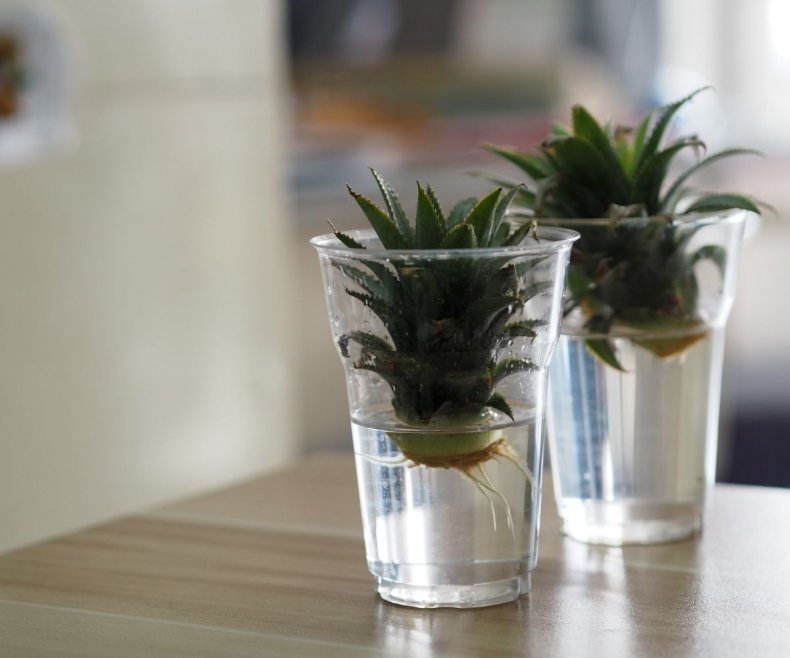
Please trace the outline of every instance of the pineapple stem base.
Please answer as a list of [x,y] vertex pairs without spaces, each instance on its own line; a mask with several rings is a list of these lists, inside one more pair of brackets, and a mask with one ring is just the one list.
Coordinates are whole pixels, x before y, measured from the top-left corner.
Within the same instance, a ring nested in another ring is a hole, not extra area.
[[662,358],[667,358],[681,355],[697,343],[708,336],[710,332],[706,331],[700,333],[660,338],[638,339],[634,339],[635,343],[645,349]]
[[389,438],[398,445],[405,461],[432,468],[457,469],[468,476],[476,467],[482,469],[482,464],[493,458],[506,460],[518,468],[534,487],[534,478],[529,469],[525,467],[499,430],[488,430],[479,432],[451,434],[438,439],[435,434],[403,433],[388,433]]
[[[453,463],[463,463],[477,453],[486,454],[490,447],[503,437],[499,430],[482,430],[470,432],[427,433],[413,432],[388,432],[388,436],[400,449],[404,456],[419,464],[441,466],[445,463],[449,464],[447,468],[453,467]],[[482,460],[478,457],[471,463],[478,463]]]
[[401,446],[401,451],[406,458],[417,464],[429,467],[454,468],[464,471],[487,461],[497,455],[507,446],[505,438],[500,438],[480,449],[475,451],[460,454],[428,455],[413,452]]

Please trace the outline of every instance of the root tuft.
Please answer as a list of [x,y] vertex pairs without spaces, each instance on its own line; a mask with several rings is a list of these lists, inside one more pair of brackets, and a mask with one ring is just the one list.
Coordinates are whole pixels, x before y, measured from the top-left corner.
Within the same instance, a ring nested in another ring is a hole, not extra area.
[[473,483],[477,490],[487,499],[490,506],[494,530],[496,533],[497,527],[495,497],[501,501],[504,507],[508,527],[514,542],[516,542],[514,521],[509,503],[503,493],[496,488],[482,465],[490,459],[507,461],[518,468],[531,486],[535,487],[535,480],[529,469],[522,464],[514,450],[508,445],[505,438],[500,438],[479,451],[458,455],[428,456],[401,449],[402,456],[394,459],[383,459],[366,456],[369,460],[381,465],[394,466],[405,464],[407,468],[415,468],[419,466],[434,468],[454,469]]
[[489,502],[494,530],[496,532],[497,526],[495,501],[492,495],[498,498],[503,504],[506,516],[508,528],[514,543],[516,542],[514,522],[511,509],[506,497],[494,485],[483,466],[485,462],[491,459],[503,460],[512,463],[521,471],[531,486],[534,487],[535,483],[532,473],[522,464],[514,450],[509,446],[503,437],[490,444],[482,450],[467,454],[436,457],[432,457],[416,454],[403,450],[404,457],[411,462],[413,466],[422,465],[428,467],[454,469],[471,481],[478,490]]
[[500,438],[487,446],[483,449],[475,452],[456,455],[434,456],[427,456],[404,450],[402,452],[405,457],[417,464],[429,467],[439,467],[447,469],[453,468],[465,471],[478,465],[492,458],[498,454],[504,449],[512,453],[504,438]]

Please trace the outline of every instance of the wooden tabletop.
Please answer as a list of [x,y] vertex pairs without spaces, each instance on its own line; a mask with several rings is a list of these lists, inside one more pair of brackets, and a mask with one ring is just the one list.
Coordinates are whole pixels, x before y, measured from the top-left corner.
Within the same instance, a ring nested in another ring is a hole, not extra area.
[[0,556],[0,656],[18,658],[45,656],[105,657],[204,656],[344,657],[375,656],[463,658],[469,656],[739,656],[790,656],[790,490],[718,485],[702,539],[648,547],[611,548],[586,546],[560,536],[550,488],[545,491],[538,565],[530,594],[511,604],[468,610],[416,610],[384,603],[373,593],[373,579],[366,570],[352,457],[348,455],[321,455],[306,460],[288,469],[232,488],[117,521]]

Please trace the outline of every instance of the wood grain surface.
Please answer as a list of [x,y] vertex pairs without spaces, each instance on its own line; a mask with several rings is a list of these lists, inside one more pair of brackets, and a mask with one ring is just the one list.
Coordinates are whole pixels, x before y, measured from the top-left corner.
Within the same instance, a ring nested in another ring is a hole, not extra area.
[[790,490],[718,485],[702,538],[650,547],[607,548],[583,545],[561,537],[548,477],[544,497],[539,560],[531,593],[513,603],[475,610],[414,610],[385,603],[376,596],[365,563],[352,456],[347,454],[315,456],[279,473],[0,556],[0,656],[18,658],[45,656],[114,657],[151,656],[396,656],[401,657],[552,656],[790,656]]

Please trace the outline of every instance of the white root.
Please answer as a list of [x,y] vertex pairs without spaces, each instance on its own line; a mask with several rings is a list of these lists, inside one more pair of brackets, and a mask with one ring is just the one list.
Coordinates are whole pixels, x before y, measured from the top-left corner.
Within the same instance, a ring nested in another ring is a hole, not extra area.
[[496,488],[481,464],[479,464],[478,469],[485,480],[487,489],[497,495],[503,503],[506,515],[509,530],[515,544],[515,529],[510,506],[505,496]]
[[494,456],[496,458],[500,457],[514,464],[524,475],[531,487],[535,486],[534,478],[530,470],[523,465],[519,460],[517,455],[509,445],[502,445]]
[[480,493],[485,496],[489,503],[491,512],[494,532],[497,532],[497,523],[495,505],[494,501],[485,489],[488,488],[470,472],[464,471],[458,471],[472,481]]

